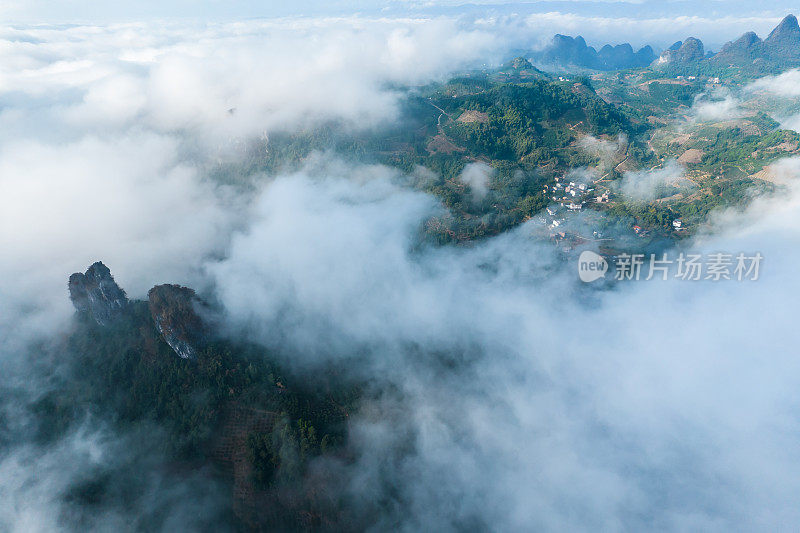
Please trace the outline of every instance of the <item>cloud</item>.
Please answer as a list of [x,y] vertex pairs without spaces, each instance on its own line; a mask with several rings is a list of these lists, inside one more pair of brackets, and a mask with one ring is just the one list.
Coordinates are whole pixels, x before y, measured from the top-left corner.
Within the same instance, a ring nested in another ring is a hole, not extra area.
[[490,182],[495,172],[492,167],[484,163],[478,163],[467,164],[458,179],[468,186],[469,184],[474,200],[482,200],[487,194]]
[[612,140],[598,138],[591,135],[585,135],[578,140],[578,145],[588,153],[594,155],[600,155],[603,159],[611,157],[623,147],[627,144],[627,139],[622,133],[616,141]]
[[[463,524],[501,529],[584,530],[657,527],[661,529],[768,529],[800,519],[792,502],[798,486],[798,426],[793,422],[800,374],[790,348],[796,344],[791,314],[796,242],[800,241],[800,205],[795,194],[784,199],[758,202],[745,214],[720,214],[714,232],[689,245],[700,252],[761,253],[767,258],[758,282],[633,282],[614,291],[588,293],[575,279],[571,263],[558,270],[554,249],[531,238],[530,224],[467,249],[419,248],[418,229],[437,208],[429,198],[394,185],[384,169],[359,167],[349,170],[333,164],[329,173],[281,177],[264,189],[251,226],[236,237],[228,257],[208,266],[230,318],[267,345],[288,348],[292,362],[306,369],[346,360],[346,369],[391,392],[366,402],[351,422],[356,463],[341,471],[350,480],[349,493],[366,516],[379,516],[376,527],[456,529]],[[780,164],[784,172],[797,172],[796,160]],[[374,507],[388,497],[389,507]],[[778,313],[752,312],[769,307]]]
[[[398,85],[426,83],[503,47],[491,32],[461,26],[456,19],[370,19],[350,18],[265,20],[224,24],[131,23],[107,26],[40,26],[5,28],[0,35],[0,178],[3,187],[0,241],[8,259],[0,264],[0,290],[7,304],[6,321],[19,316],[20,305],[36,311],[25,313],[33,334],[70,315],[62,290],[65,275],[103,258],[135,297],[156,281],[197,282],[196,267],[206,255],[220,253],[233,226],[242,218],[241,198],[205,179],[211,169],[240,157],[250,138],[279,130],[298,131],[336,120],[351,128],[372,128],[391,123],[397,115]],[[0,328],[0,337],[6,339],[20,331],[18,325]],[[236,176],[233,181],[246,182],[250,176]]]
[[127,24],[107,27],[79,26],[63,30],[45,26],[16,30],[14,40],[5,40],[0,52],[3,61],[0,95],[15,102],[3,115],[11,122],[17,109],[37,112],[45,105],[51,108],[37,123],[50,122],[67,134],[76,131],[143,126],[161,132],[188,131],[198,137],[210,137],[215,141],[277,129],[299,129],[328,120],[343,120],[356,128],[369,128],[396,117],[398,93],[390,85],[424,83],[499,52],[504,45],[491,31],[460,26],[454,18],[392,20],[352,18],[271,20],[197,27],[153,24]]
[[[352,127],[371,127],[394,118],[398,83],[423,83],[496,52],[509,42],[451,20],[367,20],[354,18],[254,22],[200,27],[143,25],[16,28],[1,46],[0,177],[0,275],[2,364],[29,353],[16,350],[24,340],[52,332],[70,316],[65,277],[99,258],[109,263],[120,282],[135,298],[156,282],[178,282],[210,289],[224,306],[230,334],[243,334],[274,349],[301,373],[338,363],[373,387],[352,418],[351,462],[337,464],[347,500],[355,502],[357,519],[377,529],[597,530],[602,529],[776,529],[799,520],[796,502],[799,474],[797,329],[794,325],[797,253],[800,246],[800,203],[795,191],[740,212],[720,213],[711,232],[686,245],[702,251],[760,252],[766,257],[763,278],[753,283],[630,283],[605,292],[586,288],[550,244],[532,238],[536,221],[469,247],[431,247],[423,237],[425,222],[444,210],[433,197],[403,186],[409,178],[392,169],[316,156],[301,170],[259,180],[252,195],[213,183],[208,176],[238,138],[276,129],[303,129],[325,120],[340,120]],[[117,464],[107,454],[126,456],[126,435],[106,438],[93,427],[43,450],[12,442],[0,459],[0,522],[21,529],[58,527],[49,518],[63,511],[57,498],[85,469]],[[170,530],[197,511],[195,493],[158,478],[146,486],[135,513],[167,503]],[[646,200],[684,172],[675,161],[658,170],[624,175],[622,192]],[[24,360],[0,385],[38,388]],[[775,171],[797,176],[797,160],[786,160]],[[100,525],[128,523],[112,514]],[[605,154],[606,144],[591,142],[586,146]],[[188,482],[203,493],[205,478]],[[212,507],[214,492],[199,507]],[[620,31],[617,21],[601,30]]]
[[60,146],[48,145],[32,141],[5,144],[0,151],[0,228],[0,245],[6,259],[0,261],[0,291],[4,298],[2,337],[21,335],[19,320],[24,320],[32,334],[50,329],[71,315],[71,305],[65,297],[65,276],[101,259],[112,265],[119,280],[134,297],[141,297],[155,282],[176,279],[188,282],[199,279],[190,272],[198,257],[221,251],[235,218],[224,208],[224,195],[211,185],[200,183],[196,168],[179,160],[175,139],[146,134],[116,139],[87,138]]
[[800,70],[793,69],[776,76],[765,76],[753,82],[747,86],[747,90],[754,92],[763,91],[774,95],[788,97],[795,97],[800,96]]
[[[84,425],[48,447],[42,447],[28,443],[14,447],[0,456],[0,527],[9,532],[94,530],[107,531],[135,526],[150,530],[181,529],[201,529],[209,524],[222,529],[223,501],[219,484],[205,472],[196,472],[183,479],[169,475],[163,465],[165,460],[157,446],[160,436],[157,428],[148,428],[147,435],[118,435],[106,429],[90,429]],[[88,493],[91,503],[80,502],[83,493]]]
[[654,200],[664,188],[668,186],[673,185],[682,177],[685,171],[684,167],[674,160],[670,160],[665,164],[663,168],[656,169],[625,172],[622,179],[617,186],[619,192],[632,200],[641,202]]
[[[376,19],[346,18],[254,21],[223,24],[130,23],[106,26],[53,26],[7,27],[0,30],[0,289],[0,389],[25,396],[12,410],[9,398],[0,407],[11,411],[3,423],[24,424],[26,411],[43,391],[44,376],[54,369],[32,364],[30,345],[46,351],[68,326],[73,311],[66,294],[66,277],[97,260],[104,260],[131,297],[142,298],[153,284],[171,282],[206,289],[209,279],[201,269],[213,257],[225,257],[233,231],[246,223],[256,205],[246,190],[265,176],[226,172],[241,161],[253,139],[277,131],[305,131],[333,121],[345,128],[368,129],[392,124],[404,86],[427,83],[500,51],[504,45],[490,31],[462,27],[456,19]],[[37,517],[58,517],[62,489],[81,472],[59,465],[84,465],[79,452],[32,449],[20,435],[21,442],[0,440],[0,465],[11,478],[1,489],[12,495],[7,501],[31,503],[3,508],[0,523],[49,529],[52,524],[28,522]],[[179,517],[193,508],[178,503],[169,516]],[[41,466],[24,475],[18,465],[34,461]],[[153,499],[170,491],[159,484],[152,488]],[[280,224],[286,224],[292,214],[282,210]],[[223,174],[229,181],[223,186],[212,178]],[[70,447],[66,440],[53,446]],[[386,171],[371,169],[361,175]]]
[[772,109],[771,115],[780,123],[782,128],[796,131],[800,131],[800,114],[795,113],[800,92],[797,85],[800,80],[800,70],[793,69],[776,76],[765,76],[753,82],[744,88],[744,92],[767,102]]
[[723,121],[736,119],[742,117],[744,113],[742,108],[740,99],[732,94],[729,90],[721,90],[708,94],[704,93],[696,98],[689,113],[693,121]]
[[605,172],[611,169],[622,157],[626,152],[628,144],[627,135],[619,134],[616,140],[598,138],[588,135],[581,137],[578,142],[578,146],[586,153],[599,158],[600,162],[598,169],[601,172]]
[[527,39],[531,42],[548,40],[554,33],[581,34],[594,44],[617,43],[630,41],[635,45],[651,44],[665,46],[691,35],[702,38],[716,48],[748,31],[755,31],[763,37],[795,6],[786,0],[776,0],[765,10],[737,0],[726,2],[724,10],[720,11],[720,4],[714,0],[701,0],[697,2],[660,2],[656,0],[570,0],[565,2],[533,1],[510,2],[492,1],[465,2],[461,1],[349,0],[334,3],[311,0],[296,4],[274,1],[236,0],[222,4],[218,2],[190,2],[186,0],[144,1],[134,4],[128,4],[88,1],[77,6],[69,2],[49,2],[42,0],[12,1],[0,5],[0,18],[16,23],[95,24],[115,22],[177,20],[225,21],[232,20],[252,20],[261,17],[284,17],[320,19],[326,17],[350,17],[357,13],[364,17],[401,19],[410,17],[433,18],[444,16],[458,17],[485,24],[503,26],[497,32],[502,34],[523,27],[517,21],[524,18],[527,29]]

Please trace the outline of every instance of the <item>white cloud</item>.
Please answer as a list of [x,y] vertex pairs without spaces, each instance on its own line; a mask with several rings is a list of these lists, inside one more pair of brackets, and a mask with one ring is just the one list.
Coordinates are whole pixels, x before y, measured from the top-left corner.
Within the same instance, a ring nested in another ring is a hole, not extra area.
[[[33,141],[3,144],[0,154],[0,247],[4,252],[0,264],[0,291],[4,298],[4,315],[20,318],[22,309],[34,313],[38,327],[50,328],[55,319],[68,317],[70,304],[64,294],[64,274],[83,270],[97,259],[107,261],[133,296],[142,296],[156,281],[174,279],[192,280],[188,273],[199,257],[221,249],[234,217],[223,210],[223,197],[210,186],[199,183],[196,169],[179,161],[175,139],[148,134],[105,140],[89,137],[63,145],[46,145]],[[8,334],[20,334],[18,325]]]
[[747,31],[755,31],[763,37],[795,6],[786,0],[774,0],[767,9],[737,0],[726,1],[723,9],[717,0],[699,0],[695,2],[663,2],[656,0],[571,0],[560,5],[545,1],[478,1],[474,2],[425,0],[415,1],[393,0],[344,0],[336,3],[313,0],[291,3],[274,0],[232,0],[228,2],[192,2],[188,0],[145,0],[135,3],[104,2],[97,0],[87,0],[79,5],[66,1],[28,0],[22,1],[6,0],[0,8],[0,18],[17,23],[92,23],[129,22],[133,20],[251,20],[260,17],[302,17],[349,16],[355,13],[373,17],[435,17],[444,14],[514,27],[517,19],[526,18],[528,41],[549,39],[553,33],[581,34],[591,41],[616,43],[630,41],[636,46],[644,44],[667,45],[691,35],[700,37],[716,48]]
[[795,97],[800,96],[800,70],[795,69],[788,71],[776,76],[765,76],[748,85],[747,90],[755,92],[761,91],[778,96],[791,97]]
[[674,160],[669,160],[662,168],[647,170],[631,171],[625,172],[623,178],[617,186],[619,192],[634,201],[650,201],[656,198],[660,190],[666,186],[675,184],[683,175],[685,171],[684,167]]
[[64,30],[50,27],[33,27],[15,32],[29,39],[1,41],[0,97],[13,99],[36,110],[44,103],[61,108],[65,118],[87,128],[104,126],[127,127],[134,122],[164,132],[189,129],[197,136],[227,137],[252,134],[271,129],[305,127],[326,119],[343,119],[357,127],[369,127],[396,117],[397,94],[387,85],[423,83],[498,51],[502,45],[495,34],[484,30],[460,27],[456,20],[444,18],[399,20],[350,18],[346,19],[293,19],[194,27],[190,26],[129,24],[109,27],[78,26]]
[[701,97],[696,99],[689,113],[695,121],[723,121],[736,119],[742,117],[744,112],[740,107],[741,103],[739,99],[728,92],[721,94],[715,94],[709,97]]
[[[165,475],[158,462],[165,460],[154,444],[160,439],[158,428],[149,428],[147,436],[114,434],[106,428],[92,430],[84,426],[45,448],[27,444],[5,449],[0,459],[0,528],[13,533],[80,530],[109,531],[129,528],[133,525],[147,529],[168,530],[200,530],[222,512],[221,498],[218,483],[198,471],[181,480]],[[99,483],[100,494],[91,494],[100,501],[92,505],[81,505],[69,500],[86,489],[86,483]]]
[[[371,400],[353,418],[355,464],[342,470],[354,499],[368,509],[376,499],[398,505],[377,528],[448,529],[488,526],[506,530],[773,529],[798,521],[800,430],[796,424],[800,369],[793,355],[799,340],[794,321],[797,254],[800,244],[800,210],[796,194],[755,206],[746,214],[719,215],[717,233],[692,244],[706,251],[762,252],[767,259],[762,279],[752,283],[641,283],[599,293],[580,288],[549,244],[530,239],[530,224],[468,248],[429,248],[419,241],[420,228],[442,209],[432,197],[397,185],[404,178],[390,169],[315,159],[305,170],[264,183],[254,198],[229,196],[204,178],[224,139],[281,127],[305,127],[322,119],[338,118],[360,127],[392,119],[396,97],[391,83],[421,83],[491,54],[515,38],[462,28],[453,20],[368,20],[357,19],[259,22],[201,27],[146,25],[20,29],[0,43],[0,188],[0,277],[2,356],[8,358],[21,334],[48,332],[70,314],[64,281],[70,273],[102,258],[133,297],[157,282],[213,283],[231,322],[261,342],[287,350],[300,369],[347,359],[355,372],[392,392]],[[82,448],[62,454],[13,454],[0,461],[3,518],[23,527],[51,527],[43,513],[73,473],[66,458],[87,457]],[[623,193],[649,199],[657,187],[678,178],[683,170],[675,162],[660,170],[624,176]],[[20,467],[28,457],[40,457],[34,477]],[[796,162],[787,160],[776,168],[794,177]],[[621,31],[617,21],[597,33]]]
[[798,86],[800,82],[800,70],[794,69],[775,76],[765,76],[748,85],[744,90],[745,93],[766,100],[772,109],[773,118],[780,123],[782,128],[796,131],[800,131],[800,115],[796,111],[800,90]]
[[470,187],[473,196],[475,200],[481,200],[486,196],[490,183],[495,171],[492,167],[484,163],[479,162],[467,164],[459,176],[459,180]]
[[[658,282],[623,285],[617,291],[583,293],[569,264],[557,274],[554,249],[530,239],[528,226],[467,249],[421,249],[416,243],[418,228],[436,208],[429,198],[389,184],[385,170],[334,165],[325,174],[284,176],[263,190],[251,226],[236,237],[229,256],[209,267],[231,319],[268,345],[288,349],[292,361],[303,368],[346,358],[348,369],[398,392],[368,403],[353,421],[357,464],[343,471],[352,476],[351,496],[369,510],[387,481],[399,497],[398,510],[377,525],[448,529],[462,523],[486,523],[504,531],[530,527],[555,531],[658,527],[669,530],[771,529],[800,519],[793,501],[799,487],[800,427],[795,423],[800,367],[791,353],[798,340],[791,313],[800,227],[798,195],[757,204],[746,213],[720,215],[715,233],[692,244],[701,252],[762,253],[766,259],[757,282]],[[782,171],[797,174],[795,160],[780,164]]]
[[242,216],[238,206],[228,205],[230,195],[205,181],[205,173],[220,159],[226,158],[241,139],[278,129],[301,130],[328,120],[340,120],[354,128],[369,128],[395,119],[399,92],[392,85],[427,82],[499,48],[497,39],[490,32],[461,28],[454,19],[421,20],[417,19],[289,19],[206,25],[161,23],[102,26],[35,26],[0,30],[0,221],[0,241],[5,259],[0,261],[0,289],[8,310],[0,326],[7,334],[20,332],[19,324],[6,328],[22,307],[35,310],[25,316],[34,332],[70,315],[62,288],[66,275],[102,258],[133,295],[141,295],[154,281],[196,281],[195,269],[206,255],[221,251],[231,227]]
[[627,140],[622,133],[616,141],[612,140],[598,138],[590,135],[585,135],[578,140],[578,145],[589,154],[601,156],[604,159],[611,157],[627,144]]

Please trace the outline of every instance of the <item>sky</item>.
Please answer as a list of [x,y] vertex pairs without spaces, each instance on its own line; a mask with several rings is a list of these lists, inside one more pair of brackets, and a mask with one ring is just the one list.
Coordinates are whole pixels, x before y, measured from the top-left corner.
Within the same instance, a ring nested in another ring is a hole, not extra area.
[[[0,20],[8,24],[101,24],[153,20],[191,20],[201,22],[224,22],[256,18],[349,16],[378,17],[415,17],[454,16],[493,21],[511,16],[527,17],[532,31],[545,31],[549,36],[556,32],[581,33],[590,38],[613,42],[628,40],[637,44],[651,44],[665,46],[685,37],[680,31],[684,30],[708,41],[707,45],[717,47],[751,29],[764,36],[779,19],[797,9],[796,5],[786,0],[774,0],[767,5],[739,0],[702,0],[696,1],[674,0],[579,0],[512,2],[487,1],[463,2],[444,0],[392,0],[380,2],[363,0],[332,2],[317,0],[295,2],[243,0],[228,1],[216,0],[143,0],[138,2],[93,0],[5,0],[0,7]],[[672,23],[673,35],[665,35],[664,27],[667,21]]]

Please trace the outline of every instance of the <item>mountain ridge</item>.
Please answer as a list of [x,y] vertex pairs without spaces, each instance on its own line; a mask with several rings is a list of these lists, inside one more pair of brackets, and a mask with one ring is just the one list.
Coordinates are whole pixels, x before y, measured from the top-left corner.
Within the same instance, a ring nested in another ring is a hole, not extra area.
[[598,50],[588,45],[582,36],[572,37],[556,33],[547,47],[531,55],[537,63],[545,65],[568,65],[597,70],[615,70],[647,66],[657,57],[650,45],[644,46],[637,51],[628,43],[614,45],[606,44]]
[[598,49],[588,45],[581,35],[575,37],[559,34],[554,35],[550,43],[544,49],[530,53],[531,60],[540,67],[556,67],[565,68],[576,67],[589,70],[608,71],[650,67],[658,70],[669,69],[683,70],[700,67],[720,70],[734,68],[746,74],[768,74],[784,68],[800,67],[800,24],[794,14],[787,14],[763,40],[753,31],[746,32],[737,38],[726,43],[716,54],[706,51],[703,42],[696,36],[677,41],[657,55],[652,46],[646,45],[635,51],[629,42],[615,45],[606,44]]

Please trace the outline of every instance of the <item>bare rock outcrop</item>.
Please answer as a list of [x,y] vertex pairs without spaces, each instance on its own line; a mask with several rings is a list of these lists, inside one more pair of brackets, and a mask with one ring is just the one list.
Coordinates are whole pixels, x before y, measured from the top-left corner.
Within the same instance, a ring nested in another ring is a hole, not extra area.
[[175,352],[180,357],[186,359],[195,359],[200,351],[206,343],[206,327],[199,313],[203,306],[202,302],[197,296],[194,290],[177,285],[166,284],[153,287],[148,294],[150,312],[157,329],[165,341]]
[[129,306],[129,301],[125,293],[114,280],[108,267],[101,262],[96,262],[90,266],[85,273],[75,273],[70,276],[68,284],[71,301],[78,312],[86,313],[94,319],[100,325],[108,325],[121,314]]

